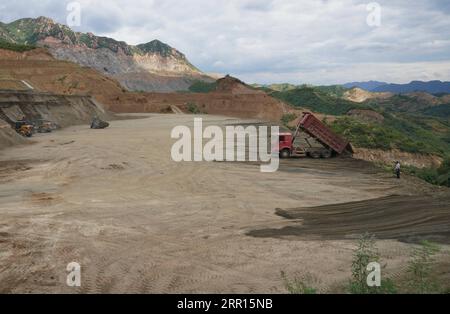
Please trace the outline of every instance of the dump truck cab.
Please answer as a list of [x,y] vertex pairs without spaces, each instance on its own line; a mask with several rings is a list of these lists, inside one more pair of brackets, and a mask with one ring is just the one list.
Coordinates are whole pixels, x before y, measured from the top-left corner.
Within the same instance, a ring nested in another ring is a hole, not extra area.
[[287,158],[291,156],[292,155],[294,138],[292,134],[290,133],[284,132],[286,133],[280,133],[279,136],[279,149],[280,157],[283,158]]

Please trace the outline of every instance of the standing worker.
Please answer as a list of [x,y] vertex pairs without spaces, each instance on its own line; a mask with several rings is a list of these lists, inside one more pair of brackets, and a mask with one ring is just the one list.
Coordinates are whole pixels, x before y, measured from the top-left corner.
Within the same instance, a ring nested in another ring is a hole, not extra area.
[[397,161],[395,167],[395,172],[397,176],[397,179],[400,179],[401,175],[401,165],[399,161]]

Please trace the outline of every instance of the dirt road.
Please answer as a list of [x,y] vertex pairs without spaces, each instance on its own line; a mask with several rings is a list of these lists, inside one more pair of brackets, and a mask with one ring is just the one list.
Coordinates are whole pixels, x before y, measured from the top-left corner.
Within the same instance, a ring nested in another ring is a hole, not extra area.
[[[51,134],[39,135],[34,138],[35,144],[0,151],[0,292],[89,293],[111,292],[174,293],[180,292],[239,293],[266,292],[285,293],[280,271],[300,275],[309,273],[317,277],[323,291],[348,278],[355,240],[341,237],[317,239],[272,236],[256,237],[248,234],[255,230],[281,229],[291,222],[275,214],[277,208],[285,209],[318,206],[367,200],[393,195],[432,195],[439,192],[415,179],[397,182],[388,174],[380,172],[367,163],[344,160],[316,161],[302,159],[284,161],[279,172],[270,174],[262,173],[257,165],[241,163],[174,163],[170,155],[171,144],[170,131],[176,125],[193,125],[193,115],[149,115],[146,119],[114,121],[108,130],[91,130],[86,126],[71,127]],[[411,245],[389,237],[378,242],[382,254],[393,273],[403,268],[409,256]],[[74,260],[82,266],[82,284],[80,288],[66,287],[66,265]],[[205,120],[213,124],[237,123],[235,119],[207,115]]]

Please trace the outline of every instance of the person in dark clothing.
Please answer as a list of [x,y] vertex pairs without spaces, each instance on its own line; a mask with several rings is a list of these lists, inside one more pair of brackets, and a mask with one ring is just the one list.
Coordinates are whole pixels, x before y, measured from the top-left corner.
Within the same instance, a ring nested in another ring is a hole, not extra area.
[[395,172],[398,180],[399,179],[401,178],[401,165],[399,161],[397,161],[395,167]]

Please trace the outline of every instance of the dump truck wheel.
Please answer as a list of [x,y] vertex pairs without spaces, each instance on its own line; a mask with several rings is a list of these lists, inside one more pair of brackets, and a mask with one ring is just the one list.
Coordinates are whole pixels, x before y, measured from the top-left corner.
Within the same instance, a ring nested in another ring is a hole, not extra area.
[[328,150],[324,151],[323,151],[321,155],[322,158],[327,159],[331,158],[332,156],[332,152]]
[[285,150],[282,150],[280,154],[280,158],[284,159],[289,158],[291,154],[289,150],[287,149],[283,149]]
[[314,159],[320,159],[321,157],[321,156],[320,152],[316,151],[314,151],[310,153],[310,157]]

